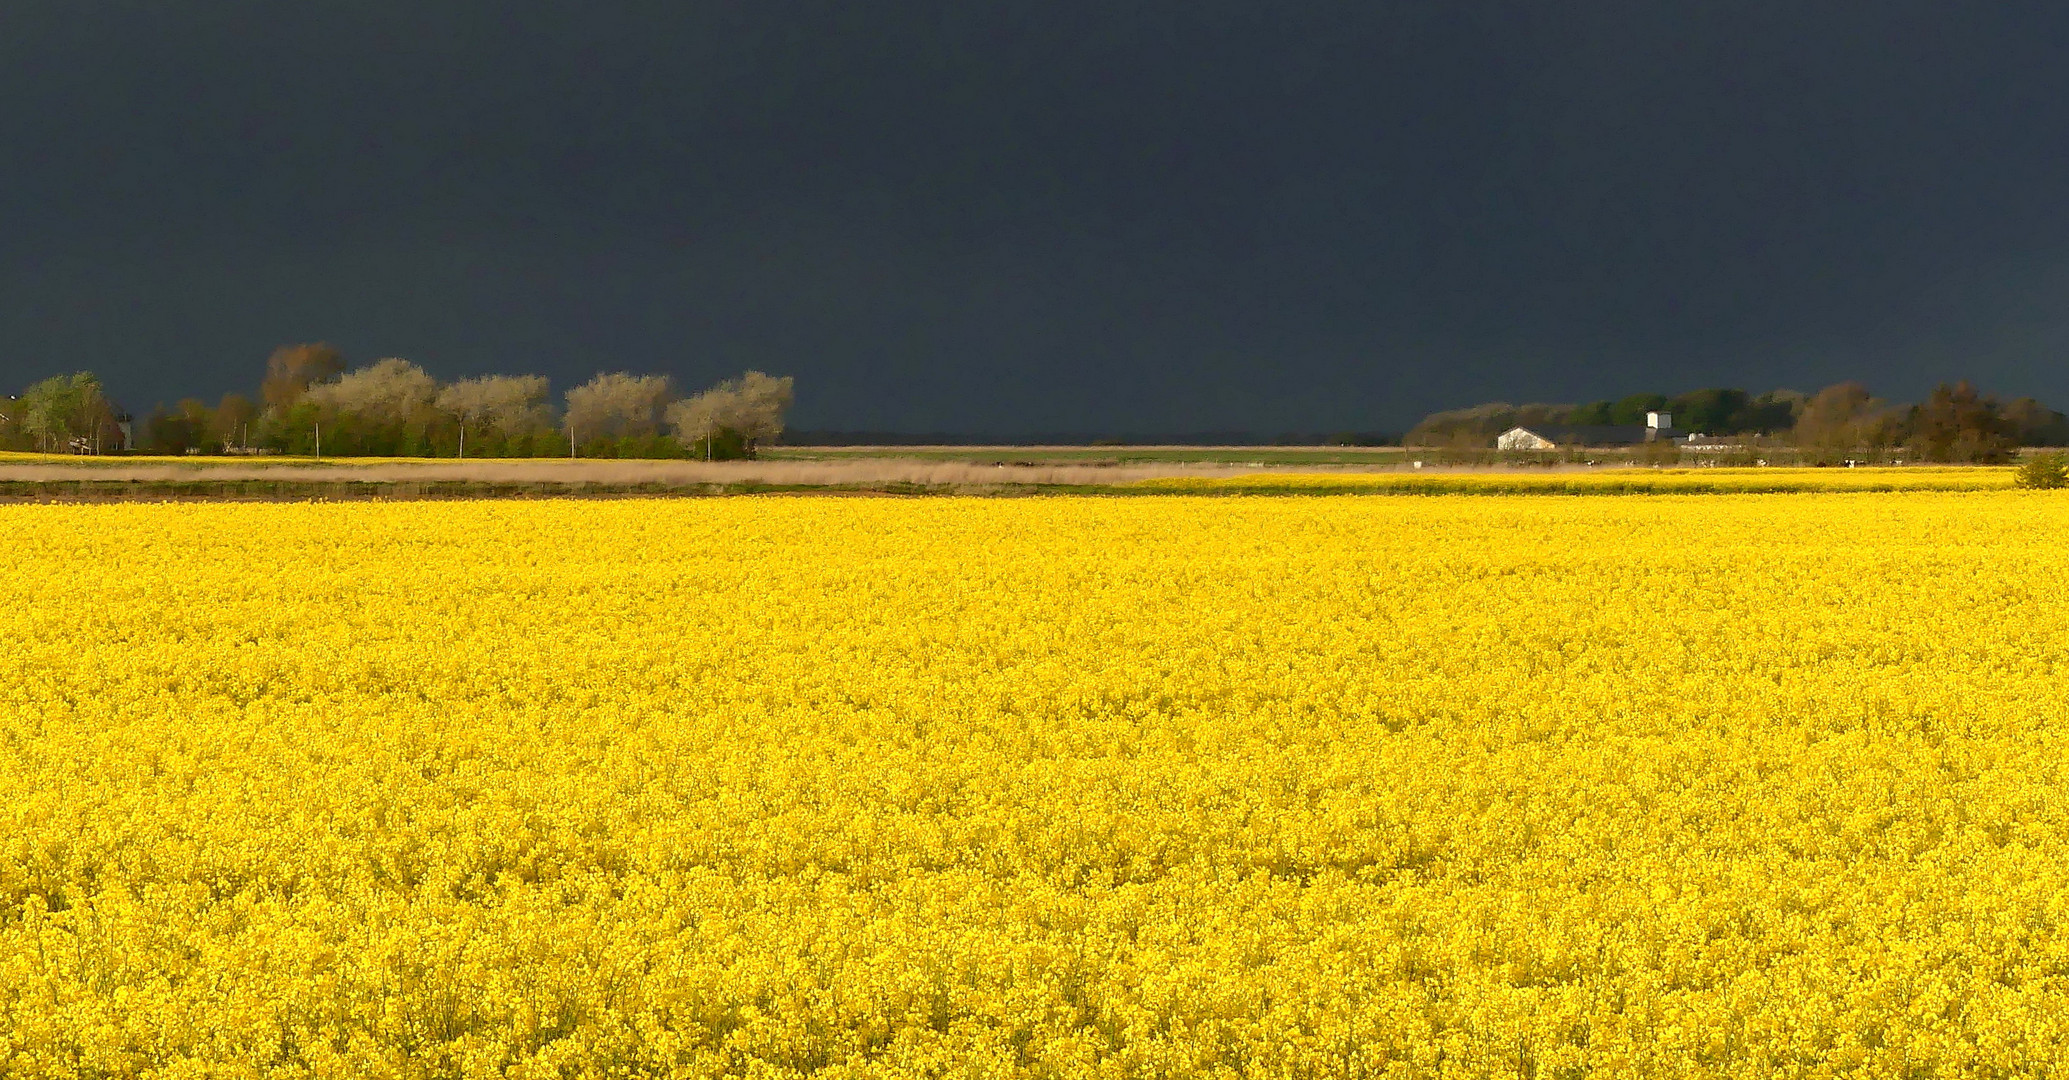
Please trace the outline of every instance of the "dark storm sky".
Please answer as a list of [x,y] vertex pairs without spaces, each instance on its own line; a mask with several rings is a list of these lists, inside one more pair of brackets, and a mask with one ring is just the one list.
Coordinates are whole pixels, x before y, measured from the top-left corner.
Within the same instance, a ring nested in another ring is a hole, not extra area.
[[793,426],[979,432],[1401,429],[1424,411],[1490,399],[1572,400],[1715,384],[1806,389],[1858,376],[1889,397],[1914,398],[1943,376],[2069,406],[2069,14],[2056,3],[1787,2],[982,2],[525,3],[10,0],[0,6],[0,389],[60,370],[94,368],[130,406],[250,387],[275,343],[330,339],[355,363],[399,354],[444,377],[491,371],[546,373],[560,389],[599,370],[665,371],[694,386],[751,366],[799,378]]

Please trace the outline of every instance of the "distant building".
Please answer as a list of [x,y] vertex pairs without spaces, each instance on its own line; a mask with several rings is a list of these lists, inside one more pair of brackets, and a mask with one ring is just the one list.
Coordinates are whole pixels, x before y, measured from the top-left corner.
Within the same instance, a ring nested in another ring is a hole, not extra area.
[[1496,447],[1502,450],[1545,451],[1585,447],[1602,447],[1634,445],[1677,438],[1671,423],[1671,414],[1664,412],[1648,412],[1645,426],[1602,425],[1598,426],[1536,425],[1514,427],[1497,436]]

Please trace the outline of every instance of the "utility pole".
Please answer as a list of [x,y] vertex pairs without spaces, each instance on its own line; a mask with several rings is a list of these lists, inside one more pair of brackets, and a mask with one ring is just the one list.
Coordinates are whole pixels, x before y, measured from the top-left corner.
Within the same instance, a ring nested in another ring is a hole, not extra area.
[[314,422],[315,442],[315,459],[321,461],[321,447],[320,422]]

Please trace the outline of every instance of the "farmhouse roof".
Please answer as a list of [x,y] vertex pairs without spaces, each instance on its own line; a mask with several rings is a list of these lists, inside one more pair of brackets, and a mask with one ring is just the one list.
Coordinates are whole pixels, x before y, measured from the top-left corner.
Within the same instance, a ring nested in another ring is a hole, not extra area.
[[1557,445],[1580,446],[1603,446],[1636,444],[1646,442],[1649,429],[1641,425],[1520,425],[1521,429],[1529,432]]

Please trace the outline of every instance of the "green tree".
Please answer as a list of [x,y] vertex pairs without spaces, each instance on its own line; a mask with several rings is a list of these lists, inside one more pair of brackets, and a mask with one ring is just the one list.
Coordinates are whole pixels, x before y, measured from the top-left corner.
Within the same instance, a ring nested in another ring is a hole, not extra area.
[[173,410],[156,409],[147,420],[143,440],[144,448],[156,453],[179,454],[198,452],[214,442],[213,431],[215,425],[213,410],[198,399],[188,398],[179,402]]
[[457,456],[501,456],[511,454],[518,443],[553,429],[553,416],[547,402],[548,380],[537,376],[484,376],[453,383],[440,390],[435,404],[442,416],[453,421],[451,451]]
[[300,402],[318,408],[317,421],[325,425],[324,453],[337,456],[422,456],[428,450],[430,429],[440,418],[435,406],[439,391],[437,383],[417,365],[398,358],[386,358],[342,376],[335,381],[311,387]]
[[1483,448],[1491,446],[1499,435],[1513,427],[1568,423],[1573,410],[1571,406],[1551,404],[1526,404],[1520,406],[1505,402],[1492,402],[1468,408],[1442,411],[1427,415],[1403,436],[1403,445],[1413,447],[1452,448]]
[[660,434],[664,415],[674,394],[671,382],[665,375],[635,377],[625,373],[600,374],[588,382],[567,392],[563,424],[570,442],[587,456],[616,456],[626,439],[639,439]]
[[[317,403],[304,400],[279,413],[268,412],[260,426],[259,444],[277,452],[299,456],[310,456],[318,452],[317,436],[324,419],[323,411]],[[335,453],[334,432],[325,430],[322,434],[324,440],[320,448],[327,453]]]
[[112,433],[114,414],[102,391],[100,381],[91,372],[79,372],[68,376],[54,376],[30,386],[20,398],[21,429],[42,452],[61,452],[68,449],[98,450],[102,441]]
[[777,437],[783,429],[784,417],[793,400],[794,380],[789,376],[778,378],[750,370],[737,379],[727,380],[710,389],[670,406],[666,414],[678,442],[701,452],[695,455],[713,459],[733,453],[748,458],[754,457],[757,444]]
[[1607,400],[1601,400],[1577,407],[1572,412],[1566,422],[1576,426],[1607,426],[1611,424],[1614,413],[1615,403]]
[[1615,402],[1610,411],[1610,423],[1619,426],[1635,426],[1645,424],[1647,412],[1666,410],[1669,399],[1658,393],[1638,393],[1629,395]]
[[1730,388],[1707,388],[1688,392],[1675,397],[1667,404],[1677,428],[1687,431],[1719,435],[1738,434],[1748,429],[1745,425],[1753,401],[1745,390]]
[[1791,430],[1806,403],[1804,395],[1794,390],[1775,390],[1752,399],[1743,415],[1734,422],[1734,434],[1745,433],[1776,434]]

